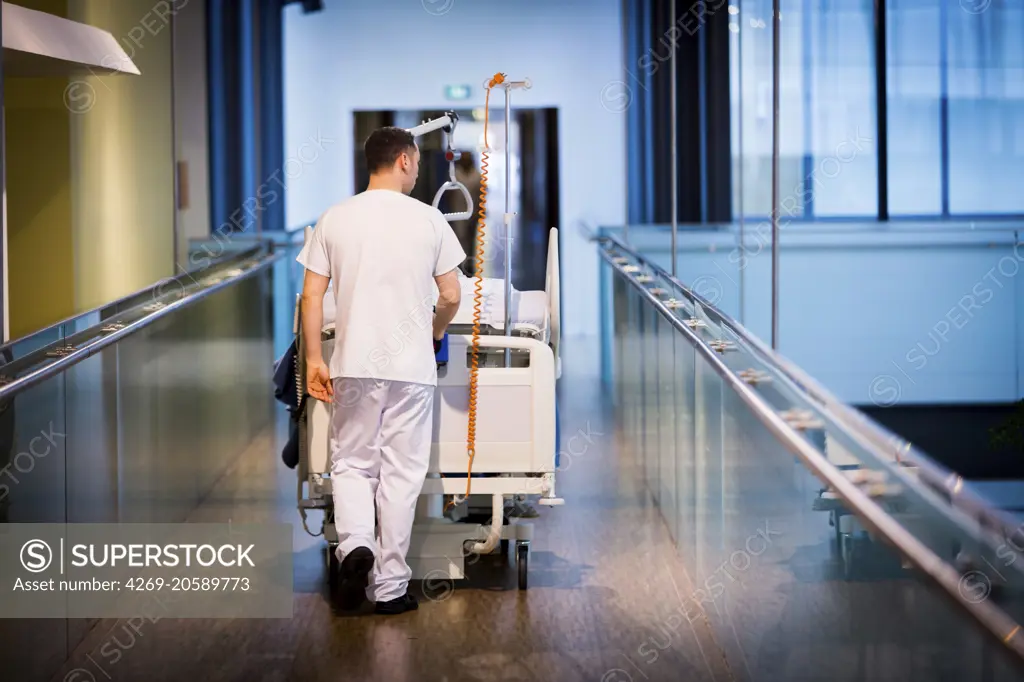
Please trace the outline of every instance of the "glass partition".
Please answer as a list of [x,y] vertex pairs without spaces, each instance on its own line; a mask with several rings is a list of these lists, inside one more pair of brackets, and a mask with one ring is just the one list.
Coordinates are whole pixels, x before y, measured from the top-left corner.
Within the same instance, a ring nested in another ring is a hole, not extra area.
[[[273,257],[262,248],[188,275],[188,282],[152,289],[5,347],[9,378],[22,377],[70,354],[63,346],[71,339],[81,350],[114,332],[101,329],[137,323],[139,328],[21,391],[0,390],[0,523],[183,522],[242,451],[275,427],[272,379],[274,357],[271,312]],[[48,680],[92,628],[95,620],[0,620],[0,679]],[[94,318],[98,327],[85,327]]]
[[[61,523],[66,519],[67,505],[65,494],[67,479],[67,423],[65,411],[65,377],[57,376],[51,381],[28,389],[12,400],[0,400],[0,523]],[[47,679],[43,675],[67,655],[68,622],[61,620],[28,620],[24,621],[0,621],[0,634],[5,644],[0,649],[0,670],[4,679]]]
[[765,349],[711,306],[691,297],[676,281],[619,242],[608,240],[603,251],[611,279],[609,312],[614,333],[613,370],[617,410],[628,452],[645,474],[649,495],[661,513],[688,572],[680,611],[665,616],[670,627],[688,630],[699,619],[709,625],[735,679],[842,680],[884,679],[1017,680],[1022,673],[1019,636],[1024,578],[1019,558],[975,519],[949,503],[906,462],[881,449],[800,386]]

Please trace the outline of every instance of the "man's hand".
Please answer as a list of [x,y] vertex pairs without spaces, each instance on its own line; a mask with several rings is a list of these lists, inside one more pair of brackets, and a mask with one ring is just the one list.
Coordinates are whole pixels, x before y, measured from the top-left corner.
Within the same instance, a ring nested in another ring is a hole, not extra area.
[[334,389],[330,377],[330,373],[326,364],[321,361],[317,363],[309,363],[307,371],[307,392],[315,398],[321,401],[329,403],[333,402]]
[[307,393],[317,399],[326,402],[333,402],[333,388],[330,378],[330,374],[323,358],[321,338],[321,331],[323,319],[323,304],[324,296],[330,280],[326,277],[307,269],[305,275],[301,303],[302,332],[306,347],[305,351],[307,367]]
[[434,341],[438,341],[442,339],[449,325],[455,316],[461,303],[461,287],[459,282],[457,268],[441,276],[435,277],[435,281],[438,287],[439,295],[435,308],[432,329]]

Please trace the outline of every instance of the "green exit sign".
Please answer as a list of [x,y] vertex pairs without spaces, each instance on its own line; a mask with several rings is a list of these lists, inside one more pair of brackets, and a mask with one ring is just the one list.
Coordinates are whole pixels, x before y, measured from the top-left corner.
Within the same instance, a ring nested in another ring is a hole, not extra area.
[[449,85],[445,87],[445,95],[448,100],[465,100],[469,99],[471,91],[469,85]]

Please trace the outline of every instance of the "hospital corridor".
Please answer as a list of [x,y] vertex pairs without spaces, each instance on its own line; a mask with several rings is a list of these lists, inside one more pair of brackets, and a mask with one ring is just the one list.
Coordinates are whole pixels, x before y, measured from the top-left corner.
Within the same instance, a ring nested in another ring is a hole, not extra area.
[[17,0],[2,3],[0,342],[0,682],[535,682],[1005,682],[1024,679],[1024,365],[1021,253],[1024,104],[1024,8],[1012,0],[697,0],[375,0]]

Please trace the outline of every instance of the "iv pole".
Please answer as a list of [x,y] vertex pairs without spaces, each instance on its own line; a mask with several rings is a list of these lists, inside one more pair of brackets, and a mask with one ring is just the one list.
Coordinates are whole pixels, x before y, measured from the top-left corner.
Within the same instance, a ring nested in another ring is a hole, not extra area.
[[779,183],[780,123],[779,119],[780,105],[780,77],[779,73],[780,57],[780,0],[773,0],[772,75],[773,110],[772,123],[772,211],[771,215],[772,237],[772,247],[771,270],[772,274],[771,293],[771,346],[773,350],[779,350],[779,322],[778,318],[779,288]]
[[[532,86],[529,78],[521,81],[506,81],[498,86],[504,88],[505,98],[505,210],[503,223],[505,232],[504,270],[505,280],[504,285],[505,305],[504,336],[511,336],[512,326],[512,286],[511,277],[512,255],[512,230],[514,214],[511,210],[511,158],[510,139],[511,117],[511,101],[510,90],[515,89],[528,89]],[[504,363],[507,368],[511,368],[511,348],[506,348],[504,354]]]

